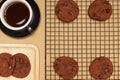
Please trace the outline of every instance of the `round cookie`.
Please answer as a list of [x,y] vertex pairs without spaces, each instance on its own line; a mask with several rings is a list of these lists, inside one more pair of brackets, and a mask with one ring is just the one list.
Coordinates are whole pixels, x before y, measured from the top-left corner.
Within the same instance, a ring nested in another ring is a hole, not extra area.
[[54,65],[53,66],[56,73],[61,77],[65,79],[71,79],[75,77],[75,76],[78,72],[79,68],[78,69],[78,64],[73,58],[62,56],[64,57],[60,57],[58,58],[54,61]]
[[14,57],[11,57],[13,56],[8,53],[1,53],[0,56],[0,76],[5,77],[6,77],[10,76],[13,72],[13,70],[15,65],[15,61]]
[[12,57],[14,57],[16,62],[14,70],[12,75],[15,77],[19,78],[23,78],[27,76],[30,72],[31,68],[31,65],[29,60],[27,56],[21,53],[17,53],[19,54],[16,54]]
[[64,22],[71,22],[75,19],[76,19],[79,13],[79,9],[77,4],[72,0],[59,0],[56,6],[55,11],[56,14],[58,18],[59,19]]
[[108,1],[104,0],[96,0],[92,3],[91,3],[90,7],[89,5],[88,13],[91,19],[100,21],[104,21],[110,18],[110,17],[112,13],[112,7],[110,3]]
[[106,79],[110,77],[112,75],[113,71],[113,65],[111,61],[110,62],[109,58],[103,57],[98,57],[100,58],[96,58],[95,61],[94,59],[89,68],[89,69],[91,76],[95,78],[96,79]]

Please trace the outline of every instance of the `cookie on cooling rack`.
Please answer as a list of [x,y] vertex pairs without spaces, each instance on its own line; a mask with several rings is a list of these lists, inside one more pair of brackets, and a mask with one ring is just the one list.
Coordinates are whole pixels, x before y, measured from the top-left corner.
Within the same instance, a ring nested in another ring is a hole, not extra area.
[[53,66],[56,73],[61,77],[65,79],[70,79],[74,78],[76,74],[77,74],[79,69],[78,64],[73,58],[62,56],[64,57],[60,57],[56,59]]
[[56,14],[58,18],[59,19],[64,22],[71,22],[76,19],[79,13],[79,8],[77,4],[72,0],[59,0],[56,6],[55,11]]
[[0,76],[5,77],[6,77],[10,76],[13,72],[15,64],[15,60],[13,56],[12,58],[12,55],[8,53],[1,53],[0,56]]
[[113,72],[113,65],[109,58],[105,57],[101,57],[97,58],[91,62],[91,64],[89,68],[89,73],[90,71],[91,76],[98,80],[105,79],[109,78],[112,74]]
[[100,21],[104,21],[110,18],[110,17],[112,13],[112,7],[110,3],[106,0],[94,0],[96,1],[92,2],[90,6],[89,5],[88,13],[91,19]]
[[31,69],[31,65],[29,60],[27,56],[21,53],[17,53],[19,54],[16,54],[12,57],[14,57],[16,62],[14,70],[12,75],[15,77],[19,78],[23,78],[27,76],[29,73]]

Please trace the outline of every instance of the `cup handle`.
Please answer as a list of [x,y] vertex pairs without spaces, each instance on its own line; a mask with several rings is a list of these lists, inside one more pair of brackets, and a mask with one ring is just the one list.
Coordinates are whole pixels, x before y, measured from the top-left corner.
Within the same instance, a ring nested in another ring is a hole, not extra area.
[[34,30],[30,27],[27,28],[27,29],[29,32],[30,33]]

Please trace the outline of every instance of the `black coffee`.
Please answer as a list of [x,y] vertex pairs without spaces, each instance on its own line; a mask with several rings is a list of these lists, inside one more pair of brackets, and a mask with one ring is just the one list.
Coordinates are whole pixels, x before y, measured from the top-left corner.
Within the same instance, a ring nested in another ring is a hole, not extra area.
[[28,7],[24,4],[20,2],[16,2],[11,4],[6,8],[4,15],[6,22],[10,25],[14,27],[20,27],[24,25],[24,23],[25,25],[28,20],[30,16],[30,13]]

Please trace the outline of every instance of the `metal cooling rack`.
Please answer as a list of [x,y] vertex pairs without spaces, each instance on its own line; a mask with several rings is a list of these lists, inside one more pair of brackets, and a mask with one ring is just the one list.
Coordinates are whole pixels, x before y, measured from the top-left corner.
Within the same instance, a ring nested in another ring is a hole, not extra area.
[[46,16],[45,25],[46,23],[45,32],[46,36],[45,38],[46,42],[45,43],[46,47],[45,49],[46,55],[45,74],[45,80],[62,80],[54,71],[53,67],[53,63],[55,59],[61,56],[67,56],[72,57],[78,62],[79,66],[79,72],[73,80],[95,80],[90,76],[89,71],[89,66],[91,62],[92,61],[97,57],[104,56],[109,57],[112,62],[114,66],[114,72],[112,76],[111,76],[109,80],[120,80],[120,61],[119,63],[120,57],[119,59],[120,55],[120,0],[109,0],[112,5],[113,9],[113,13],[110,19],[104,22],[95,21],[90,19],[88,15],[88,8],[90,4],[93,0],[74,0],[79,6],[80,12],[78,17],[74,22],[67,24],[68,23],[64,23],[57,19],[56,15],[55,14],[55,5],[57,4],[58,0],[46,0],[46,11],[45,18]]

